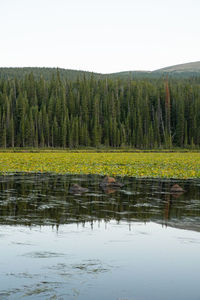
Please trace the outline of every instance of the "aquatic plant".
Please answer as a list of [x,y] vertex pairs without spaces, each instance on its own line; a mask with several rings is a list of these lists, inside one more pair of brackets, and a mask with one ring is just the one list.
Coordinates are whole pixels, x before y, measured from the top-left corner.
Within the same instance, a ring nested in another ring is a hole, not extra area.
[[1,174],[4,174],[16,172],[48,172],[62,174],[94,174],[116,176],[149,177],[164,178],[200,178],[200,153],[0,153],[0,170]]

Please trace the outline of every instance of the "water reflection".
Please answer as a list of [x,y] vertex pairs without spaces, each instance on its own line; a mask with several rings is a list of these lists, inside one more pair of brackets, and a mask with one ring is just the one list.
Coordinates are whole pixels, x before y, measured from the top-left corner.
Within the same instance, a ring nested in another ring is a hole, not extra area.
[[199,299],[199,268],[200,232],[182,230],[174,228],[164,228],[158,224],[150,222],[147,224],[135,222],[130,224],[130,230],[127,222],[120,222],[112,221],[108,223],[101,221],[94,221],[93,230],[88,222],[83,227],[78,224],[72,224],[60,225],[59,230],[50,226],[35,226],[31,228],[24,226],[0,226],[0,231],[7,235],[1,240],[0,271],[0,300],[30,299],[34,300],[38,299],[81,300],[111,300],[127,299],[168,300],[172,299],[181,300],[194,300]]
[[[41,174],[18,174],[14,175],[0,176],[0,224],[12,225],[16,224],[21,225],[57,225],[71,223],[84,223],[89,221],[102,220],[106,221],[115,220],[120,221],[124,220],[128,222],[137,221],[147,222],[152,221],[166,225],[200,231],[200,225],[198,221],[200,216],[200,185],[199,181],[191,181],[146,179],[140,179],[128,178],[120,179],[124,184],[123,189],[115,189],[111,188],[101,189],[99,185],[102,180],[101,176],[72,176]],[[87,193],[80,195],[74,195],[69,193],[70,184],[77,183],[89,189]],[[171,193],[170,188],[174,183],[178,183],[186,191],[183,193]]]
[[[165,300],[174,299],[178,300],[199,299],[199,284],[200,216],[200,181],[190,181],[150,180],[127,178],[121,179],[125,185],[120,189],[100,189],[101,176],[64,176],[41,174],[17,174],[0,177],[0,238],[1,244],[0,267],[0,300],[27,299],[66,299],[89,300],[132,299]],[[80,195],[72,195],[69,191],[70,186],[75,183],[90,189],[87,193]],[[186,191],[183,193],[171,193],[170,188],[176,182]]]

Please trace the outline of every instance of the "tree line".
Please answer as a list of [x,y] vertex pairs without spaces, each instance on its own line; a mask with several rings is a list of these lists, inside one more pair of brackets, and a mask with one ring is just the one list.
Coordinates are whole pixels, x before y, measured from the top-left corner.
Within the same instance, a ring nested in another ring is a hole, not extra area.
[[36,79],[32,72],[22,78],[8,79],[0,79],[0,147],[60,147],[64,148],[93,147],[131,147],[141,149],[146,149],[180,147],[199,147],[200,143],[200,80],[196,78],[192,79],[133,79],[127,80],[106,78],[102,79],[95,78],[94,76],[78,78],[74,80],[63,79],[57,70],[49,80],[45,80],[42,76]]

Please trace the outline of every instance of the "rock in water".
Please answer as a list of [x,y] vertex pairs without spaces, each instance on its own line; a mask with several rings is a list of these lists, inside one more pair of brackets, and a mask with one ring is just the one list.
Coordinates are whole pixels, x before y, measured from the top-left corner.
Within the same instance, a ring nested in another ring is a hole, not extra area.
[[176,184],[172,186],[170,190],[171,192],[176,193],[183,193],[184,191],[184,189],[177,184]]
[[116,181],[115,178],[107,176],[106,176],[100,184],[101,187],[103,188],[108,187],[112,187],[117,188],[117,187],[119,188],[125,186],[121,183]]
[[112,194],[116,192],[120,189],[119,187],[115,187],[105,186],[106,187],[101,187],[104,193],[108,194]]
[[70,188],[69,191],[70,193],[79,194],[85,193],[89,191],[87,188],[84,188],[77,184],[73,184]]

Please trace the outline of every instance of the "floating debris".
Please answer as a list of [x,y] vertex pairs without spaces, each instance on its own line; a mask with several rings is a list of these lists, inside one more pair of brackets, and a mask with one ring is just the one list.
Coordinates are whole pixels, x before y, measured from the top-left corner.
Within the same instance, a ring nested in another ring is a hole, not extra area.
[[80,194],[88,192],[90,190],[88,188],[84,188],[77,184],[74,184],[70,187],[69,192],[75,194]]

